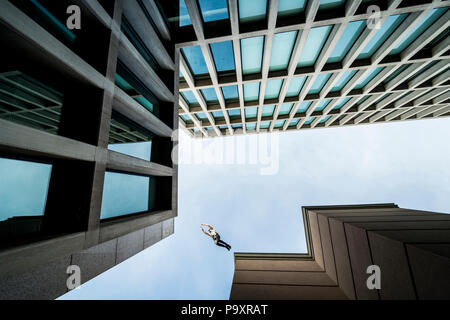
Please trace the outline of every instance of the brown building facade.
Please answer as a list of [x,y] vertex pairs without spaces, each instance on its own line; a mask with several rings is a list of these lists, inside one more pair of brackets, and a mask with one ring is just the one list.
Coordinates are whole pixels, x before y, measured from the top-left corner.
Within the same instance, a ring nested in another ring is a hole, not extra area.
[[[230,299],[348,299],[355,300],[432,299],[450,299],[450,215],[432,212],[404,209],[392,204],[367,205],[302,207],[308,250],[308,254],[279,254],[235,253],[235,272]],[[369,289],[367,283],[372,283],[374,272],[368,272],[368,267],[376,264],[380,269],[380,289]]]

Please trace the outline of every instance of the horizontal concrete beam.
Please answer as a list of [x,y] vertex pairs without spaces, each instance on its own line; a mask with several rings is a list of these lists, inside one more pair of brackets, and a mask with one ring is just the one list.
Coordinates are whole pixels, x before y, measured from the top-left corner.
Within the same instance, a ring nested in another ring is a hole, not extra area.
[[152,91],[157,98],[163,101],[168,101],[170,102],[174,100],[174,96],[159,77],[156,73],[148,64],[137,50],[129,40],[123,35],[120,40],[119,53],[119,58],[133,73],[136,76]]
[[116,85],[113,105],[113,109],[117,111],[128,118],[159,136],[164,137],[172,137],[172,129],[165,124],[159,119],[118,87]]
[[133,26],[133,27],[140,36],[142,40],[155,58],[161,66],[163,68],[169,70],[175,70],[175,65],[172,59],[166,50],[150,23],[147,19],[144,13],[139,6],[136,0],[127,0],[123,2],[123,12]]
[[11,152],[19,152],[24,155],[40,156],[76,160],[95,161],[97,149],[95,146],[60,136],[55,135],[42,131],[1,119],[0,120],[0,150]]
[[145,213],[136,217],[127,217],[113,221],[101,223],[100,228],[100,243],[122,236],[129,233],[175,217],[176,215],[172,210],[166,210],[168,211],[151,212]]
[[108,150],[107,170],[109,169],[131,173],[152,176],[173,176],[173,168],[168,167],[155,163],[131,156],[114,151]]

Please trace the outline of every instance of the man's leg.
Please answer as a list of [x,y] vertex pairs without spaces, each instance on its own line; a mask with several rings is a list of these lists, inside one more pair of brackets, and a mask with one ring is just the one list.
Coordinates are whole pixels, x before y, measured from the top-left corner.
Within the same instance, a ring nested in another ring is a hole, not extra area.
[[228,249],[228,247],[222,240],[218,240],[216,244],[218,246],[224,247]]
[[228,249],[232,248],[231,247],[231,246],[222,240],[219,240],[218,243],[220,242],[222,245],[223,246],[227,248]]

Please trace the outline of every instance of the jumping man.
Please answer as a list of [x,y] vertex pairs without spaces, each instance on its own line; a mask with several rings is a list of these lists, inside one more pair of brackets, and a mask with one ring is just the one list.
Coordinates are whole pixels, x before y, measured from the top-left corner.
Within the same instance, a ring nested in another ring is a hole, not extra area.
[[[229,251],[231,248],[231,246],[222,240],[220,239],[220,235],[216,232],[215,228],[210,225],[206,224],[201,224],[201,229],[203,233],[204,233],[213,239],[215,244],[219,246],[227,248]],[[203,226],[205,226],[209,227],[208,233],[203,229]]]

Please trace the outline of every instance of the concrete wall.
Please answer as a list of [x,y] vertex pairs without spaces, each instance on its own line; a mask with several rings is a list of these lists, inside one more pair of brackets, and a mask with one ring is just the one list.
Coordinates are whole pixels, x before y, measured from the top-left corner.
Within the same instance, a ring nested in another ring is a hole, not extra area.
[[17,299],[54,299],[68,292],[67,284],[66,283],[69,276],[66,269],[71,265],[76,265],[80,267],[82,284],[88,281],[152,245],[174,233],[173,225],[174,219],[170,219],[114,239],[85,250],[58,258],[40,265],[26,272],[18,274],[13,274],[9,276],[0,278],[0,300]]
[[[311,257],[312,261],[304,261],[305,257],[292,258],[280,258],[276,261],[270,261],[270,254],[260,255],[254,254],[251,261],[242,260],[236,254],[235,269],[231,299],[250,299],[264,297],[268,299],[340,299],[339,292],[349,299],[450,299],[450,215],[422,211],[402,209],[395,206],[364,206],[303,208],[309,229],[313,250]],[[366,272],[369,265],[378,265],[381,270],[381,290],[368,290],[366,282],[369,276]],[[309,286],[320,286],[324,290],[311,290]],[[251,256],[246,254],[247,259]]]
[[319,265],[315,261],[263,260],[236,260],[236,267],[230,299],[266,299],[273,300],[280,299],[284,300],[293,299],[347,299],[343,292]]

